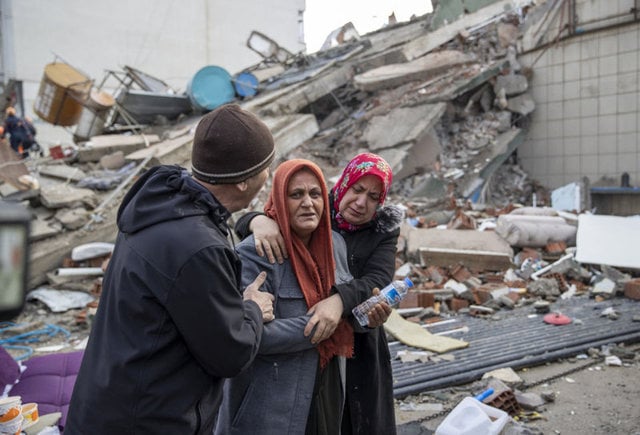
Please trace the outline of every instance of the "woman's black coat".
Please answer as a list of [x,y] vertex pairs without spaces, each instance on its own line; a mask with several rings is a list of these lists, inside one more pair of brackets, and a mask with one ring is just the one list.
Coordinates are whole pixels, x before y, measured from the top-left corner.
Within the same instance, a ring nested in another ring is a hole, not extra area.
[[[396,433],[391,360],[384,328],[380,327],[363,332],[355,332],[354,357],[347,360],[347,387],[345,417],[343,424],[342,434],[392,435]],[[336,289],[342,295],[345,316],[351,314],[351,309],[371,296],[371,290],[376,287],[381,289],[392,281],[395,270],[395,258],[401,215],[397,208],[388,206],[381,209],[370,224],[354,232],[339,231],[347,243],[349,269],[355,279],[349,283],[336,285]]]

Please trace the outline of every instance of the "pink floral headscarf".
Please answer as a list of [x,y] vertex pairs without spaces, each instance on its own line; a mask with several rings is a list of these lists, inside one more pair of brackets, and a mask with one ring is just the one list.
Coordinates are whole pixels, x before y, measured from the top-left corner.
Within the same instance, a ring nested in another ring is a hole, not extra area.
[[340,229],[348,231],[354,231],[362,226],[349,224],[339,213],[339,206],[347,190],[362,177],[366,175],[372,175],[377,177],[381,180],[383,187],[379,200],[379,206],[383,205],[391,184],[393,176],[390,165],[381,157],[372,153],[360,153],[351,160],[343,171],[336,185],[331,189],[331,193],[333,201],[333,215]]

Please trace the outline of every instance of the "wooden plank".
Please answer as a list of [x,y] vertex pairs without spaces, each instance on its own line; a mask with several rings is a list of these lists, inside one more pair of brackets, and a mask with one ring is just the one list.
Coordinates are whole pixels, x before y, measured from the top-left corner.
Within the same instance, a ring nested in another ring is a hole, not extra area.
[[474,270],[483,271],[487,270],[492,271],[505,271],[512,266],[511,258],[508,254],[497,252],[470,250],[461,250],[442,248],[433,248],[423,247],[418,249],[422,267],[434,266],[445,267],[452,267],[461,264],[470,269]]

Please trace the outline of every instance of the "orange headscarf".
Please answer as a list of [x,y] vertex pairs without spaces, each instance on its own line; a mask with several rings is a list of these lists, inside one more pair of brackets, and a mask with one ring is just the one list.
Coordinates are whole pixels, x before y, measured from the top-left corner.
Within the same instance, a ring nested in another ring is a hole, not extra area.
[[[284,239],[292,267],[309,308],[313,306],[320,301],[330,296],[331,287],[335,284],[335,261],[333,256],[330,214],[327,190],[325,180],[319,167],[311,161],[303,159],[293,159],[280,164],[274,173],[271,192],[264,208],[265,214],[277,222]],[[324,208],[318,227],[313,233],[308,248],[291,229],[287,204],[288,186],[293,175],[303,169],[307,169],[315,175],[320,183],[324,202]],[[320,365],[324,368],[334,355],[353,357],[353,328],[342,318],[332,336],[318,344],[317,348],[320,355]]]

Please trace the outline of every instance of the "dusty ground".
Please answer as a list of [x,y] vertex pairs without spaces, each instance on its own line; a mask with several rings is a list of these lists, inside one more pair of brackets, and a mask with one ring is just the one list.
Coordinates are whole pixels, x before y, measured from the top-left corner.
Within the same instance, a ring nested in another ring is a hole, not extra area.
[[[524,427],[530,429],[528,433],[597,435],[608,434],[640,435],[640,344],[627,347],[635,352],[635,359],[620,367],[606,366],[603,361],[545,383],[525,390],[534,393],[554,392],[556,396],[555,402],[547,403],[537,410],[540,417],[523,423]],[[427,420],[423,420],[434,412],[401,411],[398,406],[397,417],[400,435],[429,434],[433,433],[445,416]],[[572,361],[557,362],[516,372],[528,384],[554,377],[567,371],[581,367],[592,360],[576,360]],[[443,397],[452,398],[454,390],[459,393],[465,389],[469,390],[471,386],[462,386],[455,389],[443,390],[429,396],[434,398]],[[450,402],[445,401],[445,407],[455,405],[458,401]]]
[[[530,431],[508,432],[503,433],[583,435],[619,434],[630,435],[640,435],[640,343],[625,347],[633,359],[627,359],[622,367],[607,366],[602,359],[581,359],[560,361],[516,372],[526,384],[532,384],[542,380],[553,379],[542,384],[525,389],[526,392],[544,393],[555,392],[556,400],[546,404],[537,410],[537,418],[521,423]],[[432,434],[448,413],[448,409],[452,408],[472,391],[482,390],[482,380],[475,383],[430,392],[419,396],[410,396],[398,402],[397,411],[398,435],[423,435]],[[72,310],[59,314],[50,313],[40,302],[30,302],[16,322],[23,324],[35,322],[51,323],[62,327],[69,332],[69,336],[59,333],[50,337],[44,337],[37,343],[29,344],[36,350],[33,355],[44,354],[36,349],[59,345],[65,346],[52,351],[58,352],[72,351],[88,334],[88,324],[78,325],[76,319],[81,310]],[[428,409],[434,406],[443,406],[445,411],[436,418],[428,419],[435,412]],[[588,368],[581,368],[593,362]]]

